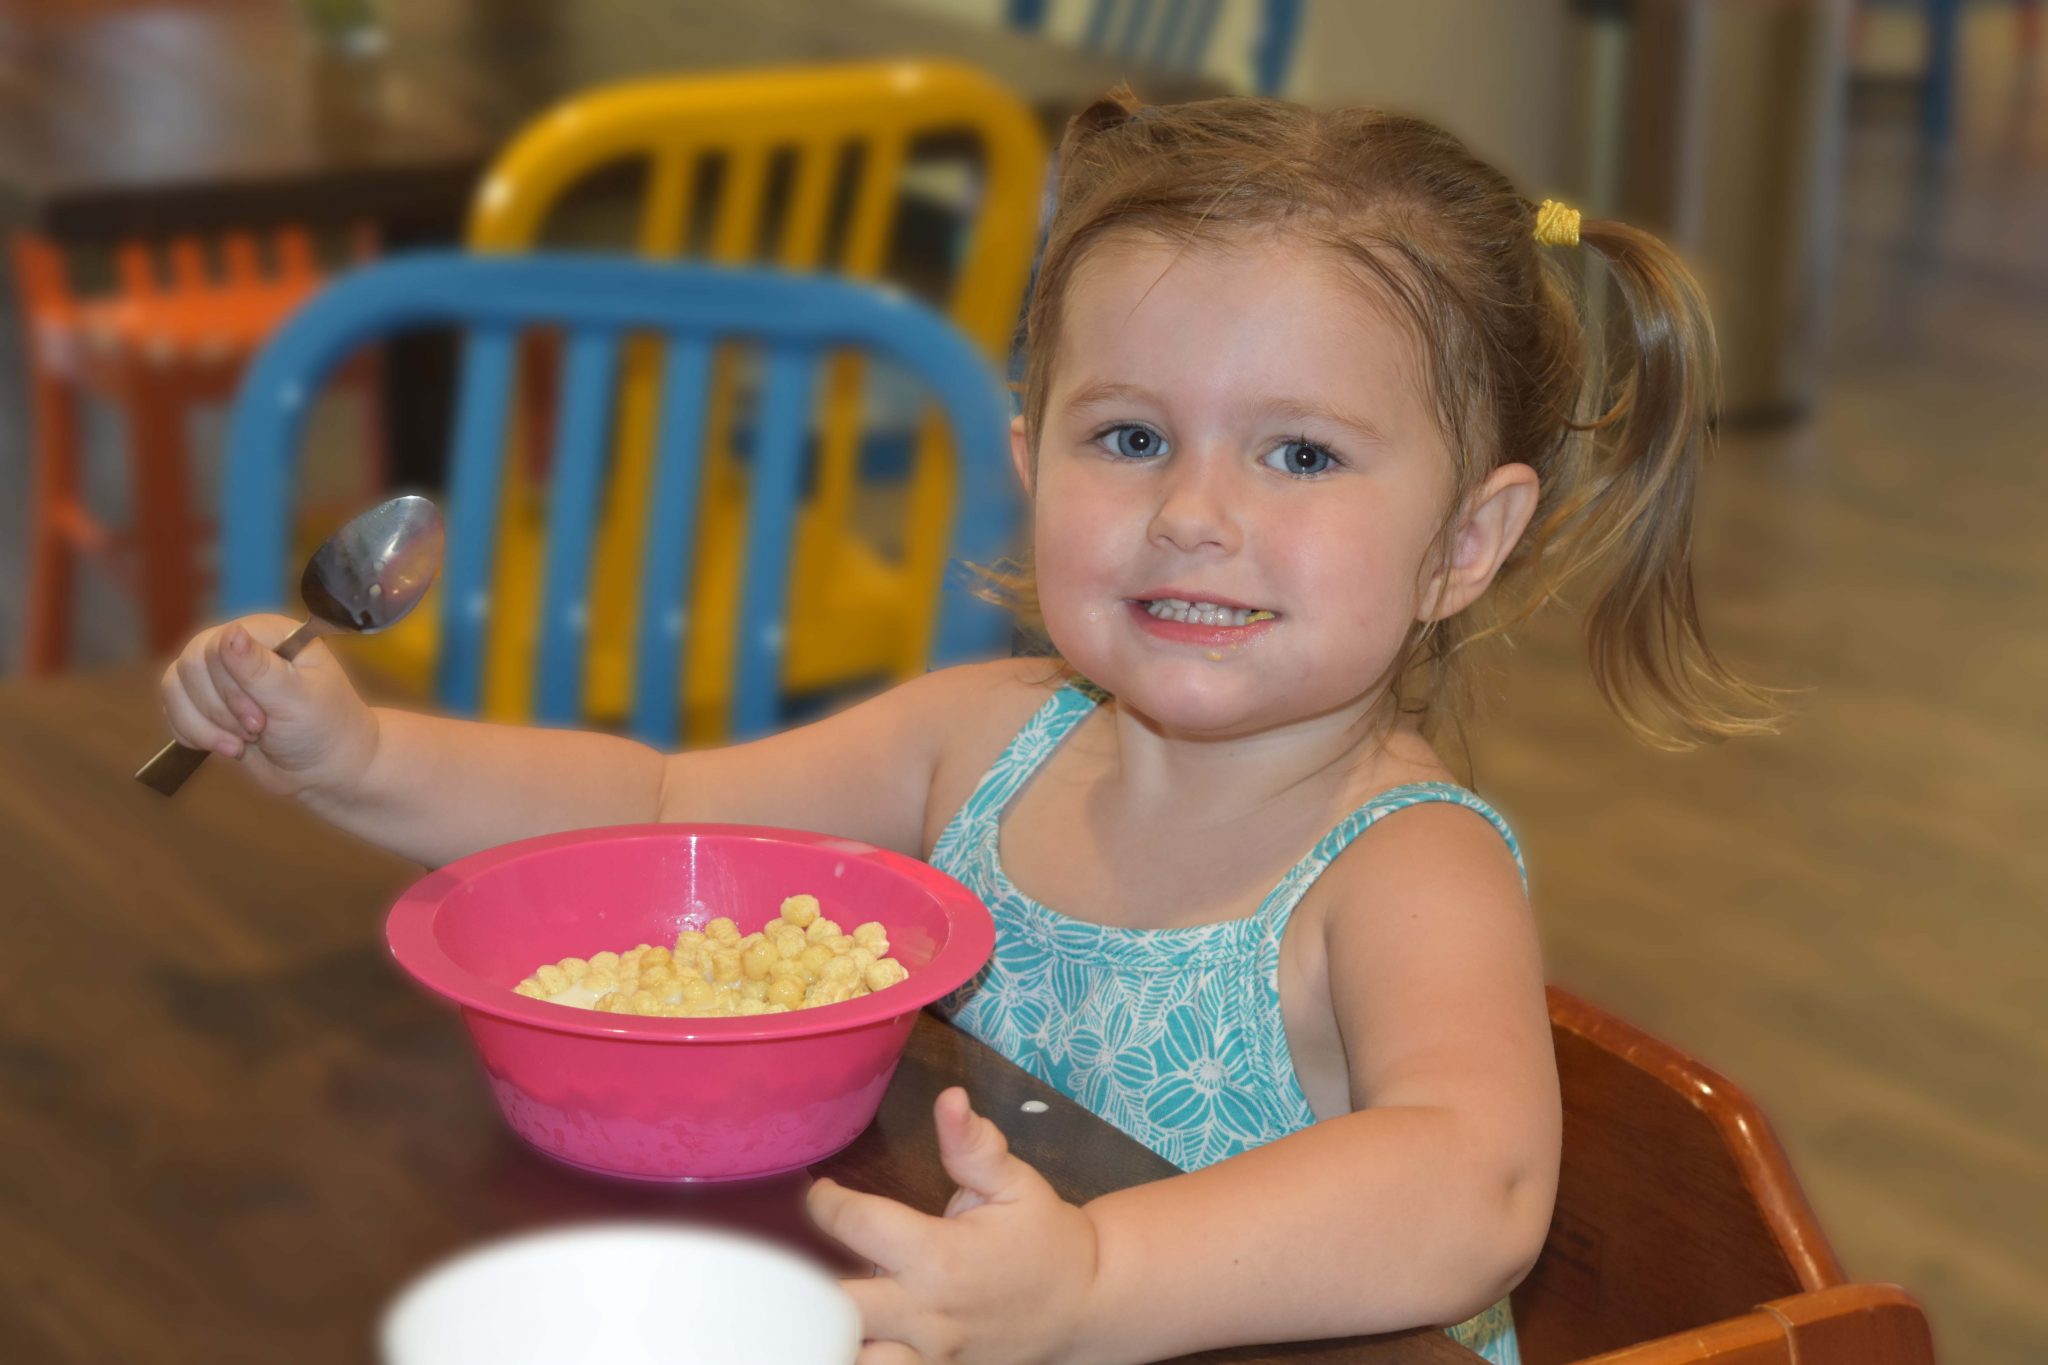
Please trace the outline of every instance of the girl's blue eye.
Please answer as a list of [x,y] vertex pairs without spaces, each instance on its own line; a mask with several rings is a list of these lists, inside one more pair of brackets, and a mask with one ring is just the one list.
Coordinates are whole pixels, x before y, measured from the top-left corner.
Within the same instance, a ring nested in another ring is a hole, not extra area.
[[1121,457],[1140,460],[1153,458],[1161,454],[1166,448],[1165,438],[1151,427],[1134,424],[1125,424],[1113,428],[1104,434],[1112,450]]
[[1274,448],[1261,462],[1268,466],[1293,475],[1310,476],[1326,472],[1337,462],[1329,450],[1305,440],[1296,439],[1284,442]]

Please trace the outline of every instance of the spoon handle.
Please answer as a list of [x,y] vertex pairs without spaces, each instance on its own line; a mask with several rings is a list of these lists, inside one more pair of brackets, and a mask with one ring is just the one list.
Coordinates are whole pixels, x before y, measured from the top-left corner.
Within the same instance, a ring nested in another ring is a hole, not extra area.
[[324,633],[316,621],[311,619],[303,623],[289,636],[275,647],[275,652],[282,658],[288,661],[295,659],[307,645]]
[[[166,796],[174,795],[209,756],[209,750],[190,747],[173,740],[159,750],[135,775],[136,780]],[[293,659],[314,639],[322,633],[314,622],[309,619],[276,647],[275,652],[287,661]]]
[[135,774],[136,780],[166,796],[174,795],[209,756],[209,750],[194,748],[173,741],[168,743]]

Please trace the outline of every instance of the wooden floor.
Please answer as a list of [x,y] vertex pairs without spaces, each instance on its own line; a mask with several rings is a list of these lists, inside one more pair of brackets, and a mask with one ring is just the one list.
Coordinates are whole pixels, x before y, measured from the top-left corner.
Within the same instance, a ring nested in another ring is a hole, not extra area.
[[1704,495],[1697,576],[1711,633],[1761,682],[1811,689],[1783,736],[1674,757],[1637,748],[1600,709],[1562,613],[1530,629],[1505,671],[1505,696],[1474,734],[1477,778],[1523,833],[1553,977],[1695,1053],[1755,1095],[1772,1119],[1852,1276],[1900,1281],[1927,1303],[1945,1362],[2032,1365],[2048,1360],[2048,742],[2048,100],[2037,61],[2031,83],[2010,80],[2009,55],[1973,46],[1967,128],[1951,165],[1927,164],[1918,151],[1911,106],[1862,108],[1853,138],[1835,350],[1815,419],[1786,431],[1725,439]]

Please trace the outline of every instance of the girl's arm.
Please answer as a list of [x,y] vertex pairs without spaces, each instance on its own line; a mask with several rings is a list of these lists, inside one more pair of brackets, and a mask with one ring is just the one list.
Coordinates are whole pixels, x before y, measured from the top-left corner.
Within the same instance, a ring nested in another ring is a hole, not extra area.
[[489,723],[376,707],[368,757],[355,781],[310,786],[297,794],[305,805],[338,827],[428,866],[438,866],[492,845],[556,831],[656,820],[665,761],[657,751],[633,741],[594,732]]
[[838,834],[919,857],[925,803],[950,714],[973,689],[975,665],[916,678],[831,716],[754,741],[666,755],[638,742],[590,731],[497,725],[379,709],[376,751],[358,784],[341,796],[309,797],[309,804],[343,827],[433,865],[518,837],[600,825],[658,821],[698,821],[773,825]]
[[1086,1206],[1098,1236],[1098,1268],[1081,1359],[1128,1360],[1232,1343],[1365,1333],[1461,1321],[1505,1295],[1531,1267],[1547,1232],[1555,1192],[1561,1119],[1538,941],[1513,862],[1491,828],[1457,807],[1429,804],[1388,817],[1381,838],[1363,837],[1324,875],[1339,877],[1325,934],[1330,996],[1347,1057],[1354,1111],[1198,1172],[1109,1195]]
[[879,1278],[847,1282],[874,1337],[904,1341],[937,1358],[964,1345],[988,1346],[988,1360],[1143,1361],[1230,1344],[1339,1336],[1459,1322],[1503,1296],[1534,1262],[1550,1218],[1558,1157],[1559,1107],[1538,946],[1514,865],[1494,833],[1467,811],[1423,805],[1387,818],[1398,837],[1363,837],[1325,873],[1327,980],[1350,1071],[1354,1111],[1197,1172],[1114,1193],[1077,1209],[1060,1201],[1037,1173],[1008,1155],[999,1131],[949,1091],[936,1113],[942,1157],[961,1189],[943,1219],[820,1181],[811,1204],[823,1227],[883,1267]]
[[595,732],[488,724],[363,705],[331,653],[319,642],[288,663],[271,649],[295,624],[283,617],[253,617],[202,633],[165,673],[164,704],[178,738],[237,759],[260,784],[300,801],[345,830],[432,866],[511,839],[570,829],[665,819],[773,824],[842,834],[917,856],[937,760],[957,721],[974,714],[974,699],[1001,682],[1007,662],[927,674],[819,722],[751,743],[665,756],[640,743]]

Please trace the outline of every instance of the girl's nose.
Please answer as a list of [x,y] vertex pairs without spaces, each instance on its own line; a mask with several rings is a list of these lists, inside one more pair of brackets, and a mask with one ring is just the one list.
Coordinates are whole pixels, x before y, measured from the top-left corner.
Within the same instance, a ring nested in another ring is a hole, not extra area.
[[1221,462],[1184,459],[1165,471],[1159,501],[1147,531],[1153,542],[1187,552],[1209,549],[1229,551],[1238,547],[1240,534],[1235,506]]

